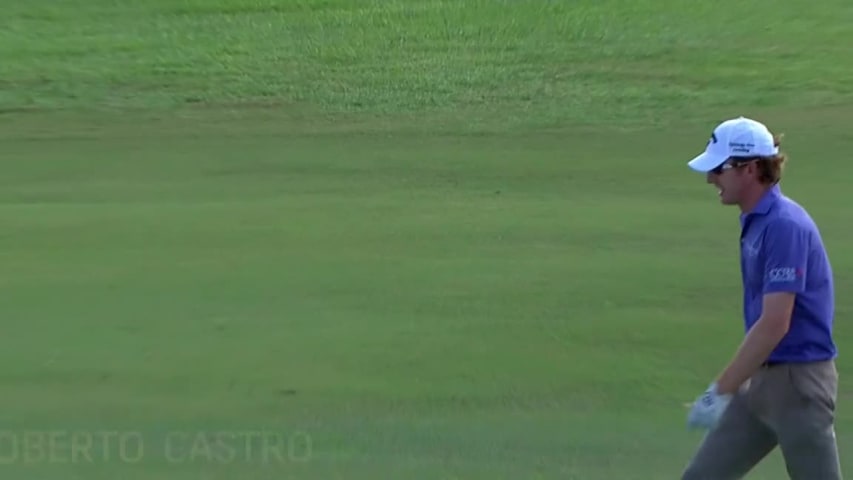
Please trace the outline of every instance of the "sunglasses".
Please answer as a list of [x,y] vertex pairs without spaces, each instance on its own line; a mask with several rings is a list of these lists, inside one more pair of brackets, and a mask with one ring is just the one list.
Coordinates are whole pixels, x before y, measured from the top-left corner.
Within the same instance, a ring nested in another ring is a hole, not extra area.
[[739,168],[744,166],[752,162],[759,160],[760,157],[730,157],[720,165],[709,171],[715,175],[719,175],[723,173],[723,171],[735,168]]

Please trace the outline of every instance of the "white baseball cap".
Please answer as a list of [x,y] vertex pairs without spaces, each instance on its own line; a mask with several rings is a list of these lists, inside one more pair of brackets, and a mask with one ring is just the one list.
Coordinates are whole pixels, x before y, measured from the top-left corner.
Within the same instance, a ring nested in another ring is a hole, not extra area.
[[693,170],[704,173],[712,170],[722,164],[731,157],[744,157],[771,156],[778,153],[778,149],[775,145],[774,136],[765,125],[757,121],[742,116],[721,122],[714,130],[704,152],[688,162],[688,166]]

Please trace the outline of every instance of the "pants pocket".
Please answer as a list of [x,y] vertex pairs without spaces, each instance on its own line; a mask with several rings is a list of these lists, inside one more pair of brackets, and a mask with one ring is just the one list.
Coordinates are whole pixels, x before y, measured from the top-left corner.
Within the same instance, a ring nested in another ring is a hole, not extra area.
[[788,366],[789,380],[795,395],[801,402],[810,403],[816,403],[834,412],[836,407],[837,387],[837,372],[833,363],[809,363],[807,364],[795,364]]

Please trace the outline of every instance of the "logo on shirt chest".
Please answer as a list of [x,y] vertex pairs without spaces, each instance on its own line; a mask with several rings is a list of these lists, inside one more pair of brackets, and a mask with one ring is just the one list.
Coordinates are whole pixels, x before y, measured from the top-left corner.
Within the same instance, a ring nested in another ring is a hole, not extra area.
[[744,284],[747,291],[760,291],[762,286],[764,273],[761,259],[762,235],[753,235],[741,239],[741,261]]
[[762,244],[760,236],[756,238],[746,238],[742,239],[741,243],[741,247],[742,253],[745,258],[753,258],[758,256],[760,252]]

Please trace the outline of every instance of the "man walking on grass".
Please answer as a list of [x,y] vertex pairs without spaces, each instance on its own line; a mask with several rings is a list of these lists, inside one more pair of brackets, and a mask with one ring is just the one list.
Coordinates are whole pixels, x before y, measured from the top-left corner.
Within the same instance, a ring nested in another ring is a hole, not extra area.
[[720,123],[713,132],[704,152],[687,163],[691,169],[706,174],[708,183],[715,185],[723,205],[737,205],[741,211],[740,257],[743,286],[743,311],[746,335],[732,360],[693,405],[688,416],[688,427],[708,429],[708,433],[683,473],[682,480],[726,480],[742,478],[776,447],[780,447],[790,478],[796,480],[835,480],[842,479],[834,427],[838,375],[835,366],[836,348],[833,338],[834,293],[832,269],[818,229],[806,210],[781,192],[779,183],[786,156],[779,151],[779,141],[762,123],[742,117]]

